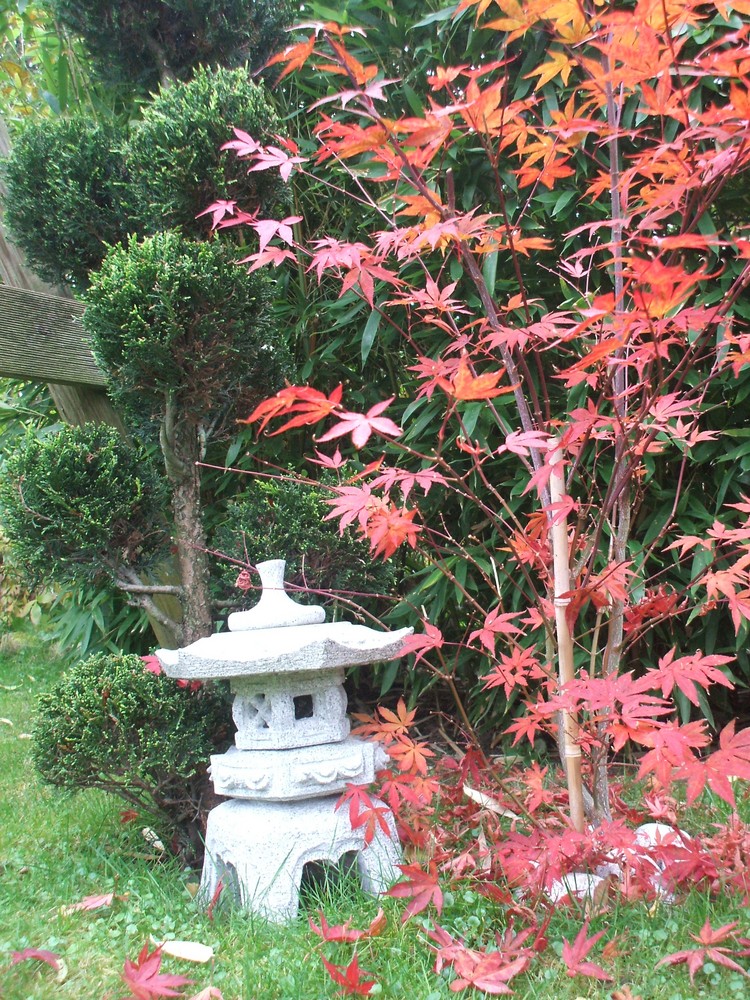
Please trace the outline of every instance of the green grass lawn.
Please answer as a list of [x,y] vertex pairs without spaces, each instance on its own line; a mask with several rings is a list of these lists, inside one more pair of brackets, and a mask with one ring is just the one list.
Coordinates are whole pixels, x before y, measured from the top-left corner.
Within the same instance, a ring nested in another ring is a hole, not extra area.
[[[356,944],[360,966],[376,980],[372,995],[403,1000],[440,1000],[458,995],[449,988],[455,973],[447,969],[437,975],[425,934],[431,919],[423,913],[402,926],[402,904],[394,899],[375,900],[361,894],[355,885],[345,884],[310,898],[308,912],[286,927],[277,927],[225,907],[211,920],[196,908],[193,897],[198,875],[156,855],[141,834],[141,823],[121,823],[122,802],[100,793],[68,795],[41,784],[32,769],[29,738],[36,695],[52,686],[63,665],[42,642],[5,637],[0,652],[0,996],[5,1000],[63,998],[117,1000],[129,992],[120,978],[125,958],[134,958],[149,938],[193,940],[213,947],[215,958],[205,965],[164,956],[162,972],[191,976],[196,984],[185,991],[186,998],[211,985],[219,989],[225,1000],[294,1000],[335,997],[338,991],[319,958],[347,966],[355,947],[350,944],[323,943],[308,927],[307,916],[321,906],[330,924],[351,920],[354,927],[364,927],[373,919],[381,902],[388,918],[384,933]],[[555,912],[547,934],[551,947],[511,985],[517,998],[608,998],[627,988],[645,1000],[686,1000],[699,997],[743,997],[749,994],[750,980],[708,961],[691,985],[685,966],[654,968],[663,955],[693,946],[690,938],[709,917],[714,927],[737,919],[742,934],[750,934],[750,920],[739,899],[712,900],[697,892],[677,904],[616,906],[592,918],[590,933],[606,931],[588,958],[604,966],[616,981],[611,985],[582,977],[570,978],[560,958],[564,937],[571,941],[581,927],[582,913],[565,907]],[[474,892],[461,888],[448,892],[439,924],[471,945],[485,945],[504,929],[502,908]],[[27,948],[47,949],[59,955],[66,965],[64,975],[35,960],[10,966],[12,952]],[[63,908],[87,896],[112,891],[120,897],[104,910],[66,914]],[[469,989],[458,996],[484,996]]]

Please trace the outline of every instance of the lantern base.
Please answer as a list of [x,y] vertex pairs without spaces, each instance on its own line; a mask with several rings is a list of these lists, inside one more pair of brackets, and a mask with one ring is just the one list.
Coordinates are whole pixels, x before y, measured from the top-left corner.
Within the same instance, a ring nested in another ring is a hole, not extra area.
[[209,813],[206,835],[206,852],[199,895],[200,903],[206,907],[217,894],[220,883],[241,907],[278,924],[293,919],[298,913],[300,888],[304,866],[318,862],[336,864],[345,855],[356,854],[356,867],[364,891],[375,895],[385,891],[401,874],[398,868],[401,852],[392,814],[380,800],[372,800],[389,831],[387,836],[378,822],[370,844],[365,843],[365,826],[352,828],[347,805],[337,809],[337,795],[303,801],[286,803],[231,800],[220,804]]

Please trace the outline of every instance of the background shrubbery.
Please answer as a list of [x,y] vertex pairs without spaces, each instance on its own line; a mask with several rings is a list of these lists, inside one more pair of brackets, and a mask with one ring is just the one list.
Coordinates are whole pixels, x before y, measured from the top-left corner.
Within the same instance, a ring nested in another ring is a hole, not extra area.
[[201,853],[201,836],[211,790],[205,769],[211,753],[224,750],[231,740],[229,703],[217,687],[205,686],[196,691],[169,678],[149,672],[141,658],[134,655],[97,654],[70,668],[52,690],[40,697],[33,746],[33,762],[45,781],[65,789],[99,788],[112,793],[153,817],[155,823],[171,837],[174,850],[193,859]]

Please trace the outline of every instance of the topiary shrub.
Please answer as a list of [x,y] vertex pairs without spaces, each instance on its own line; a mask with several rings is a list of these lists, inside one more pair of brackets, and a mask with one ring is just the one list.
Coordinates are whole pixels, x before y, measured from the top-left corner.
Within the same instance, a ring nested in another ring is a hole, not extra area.
[[99,654],[84,660],[66,672],[54,688],[40,697],[31,750],[35,767],[46,782],[70,790],[94,788],[113,793],[151,816],[179,855],[192,861],[199,855],[210,791],[205,767],[211,753],[226,749],[231,731],[228,701],[214,687],[182,687],[172,679],[148,671],[142,658],[134,655]]
[[121,189],[125,179],[122,156],[117,150],[124,140],[124,131],[112,123],[100,124],[81,118],[71,119],[56,118],[28,122],[16,136],[4,167],[7,196],[4,201],[5,221],[14,240],[24,252],[31,267],[45,280],[54,284],[64,283],[79,288],[86,287],[89,272],[99,267],[108,245],[120,242],[128,231],[128,223],[121,199]]
[[208,234],[211,217],[195,218],[218,198],[236,200],[244,210],[271,210],[283,187],[276,171],[247,172],[230,151],[221,151],[220,147],[233,137],[232,127],[238,127],[261,141],[271,141],[281,126],[263,87],[252,82],[246,69],[230,70],[220,68],[198,70],[191,82],[174,84],[162,89],[144,109],[142,118],[133,124],[124,152],[132,181],[129,193],[132,202],[130,210],[140,232],[150,233],[169,228],[182,227],[185,231]]
[[252,68],[258,68],[275,49],[284,43],[284,29],[292,22],[293,8],[288,0],[172,0],[49,0],[49,4],[60,23],[83,38],[89,50],[94,71],[108,83],[125,83],[146,89],[155,89],[159,82],[169,77],[186,78],[198,65],[250,63]]
[[[286,478],[254,479],[250,489],[233,499],[228,505],[224,520],[216,531],[213,547],[223,554],[252,565],[268,559],[283,558],[287,560],[286,581],[291,587],[309,588],[313,594],[293,594],[302,603],[335,603],[337,596],[364,607],[372,614],[382,614],[387,606],[372,595],[393,593],[395,574],[391,563],[371,558],[368,545],[347,529],[340,535],[337,524],[324,520],[332,508],[324,502],[332,495],[324,488]],[[233,588],[237,577],[237,564],[223,562],[221,572],[226,591],[235,601],[237,593]],[[257,600],[257,592],[251,592],[245,604],[249,607]]]
[[115,581],[123,569],[144,563],[169,541],[163,526],[163,512],[167,501],[163,483],[141,449],[127,444],[113,427],[89,423],[83,427],[63,426],[58,432],[40,438],[31,431],[6,458],[0,480],[0,521],[5,526],[15,560],[26,567],[32,580],[93,579],[106,570]]
[[261,274],[247,275],[243,269],[234,265],[231,249],[219,242],[191,242],[172,230],[110,249],[87,294],[83,324],[90,334],[97,359],[110,376],[112,394],[117,401],[137,412],[150,405],[160,416],[166,411],[165,400],[202,421],[242,399],[276,390],[283,380],[289,354],[270,321],[270,284]]

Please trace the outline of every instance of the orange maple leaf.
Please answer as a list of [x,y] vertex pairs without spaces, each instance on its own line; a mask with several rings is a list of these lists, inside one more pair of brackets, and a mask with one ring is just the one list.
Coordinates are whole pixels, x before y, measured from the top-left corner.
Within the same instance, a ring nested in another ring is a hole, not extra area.
[[303,67],[313,52],[315,41],[315,35],[311,35],[306,41],[289,46],[271,58],[266,64],[265,68],[281,63],[286,63],[285,68],[279,76],[279,81],[291,73]]
[[467,358],[464,354],[460,359],[457,371],[450,381],[444,378],[437,378],[437,383],[448,395],[452,396],[458,401],[473,401],[490,398],[513,391],[513,387],[497,388],[498,383],[505,373],[504,369],[494,372],[476,376],[472,372]]

